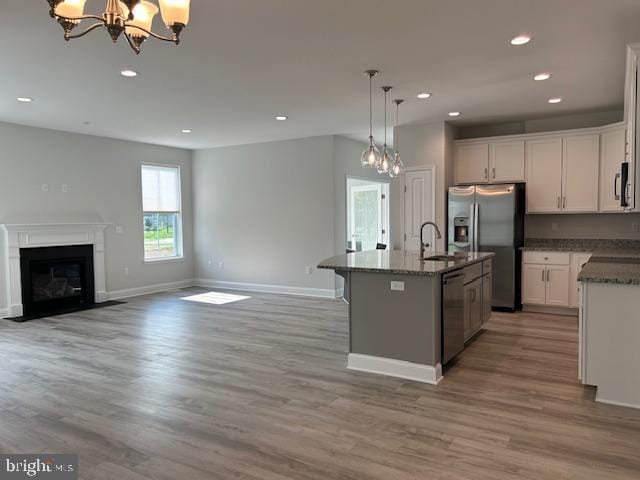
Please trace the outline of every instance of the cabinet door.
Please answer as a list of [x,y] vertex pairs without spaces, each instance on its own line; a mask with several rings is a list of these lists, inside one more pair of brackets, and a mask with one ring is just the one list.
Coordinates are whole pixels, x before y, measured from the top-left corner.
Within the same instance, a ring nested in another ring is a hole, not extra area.
[[472,292],[473,288],[472,284],[464,285],[464,337],[465,341],[472,335],[471,316],[472,297],[473,293]]
[[492,312],[492,277],[491,273],[482,276],[482,313],[483,311],[482,320],[482,324],[486,323],[490,319]]
[[489,154],[490,180],[493,182],[511,182],[524,181],[525,177],[525,141],[514,141],[512,142],[505,142],[491,143],[489,146]]
[[544,265],[530,264],[523,264],[522,283],[522,302],[525,304],[531,304],[544,305],[546,301],[546,268]]
[[527,213],[548,213],[557,212],[561,209],[562,167],[562,138],[543,138],[535,140],[526,141],[527,194]]
[[599,147],[600,135],[596,134],[576,136],[563,138],[563,182],[562,211],[567,212],[598,212],[599,163],[600,151]]
[[455,150],[455,182],[458,184],[473,183],[485,183],[489,181],[488,156],[488,143],[465,145],[458,145]]
[[599,211],[604,212],[618,212],[623,211],[620,198],[621,186],[621,181],[620,177],[621,169],[621,165],[626,159],[626,129],[623,127],[606,132],[601,135],[601,150],[599,187]]
[[570,282],[569,283],[570,288],[569,295],[569,306],[576,309],[579,305],[579,296],[580,282],[577,281],[577,278],[584,265],[589,261],[591,254],[589,253],[573,253],[571,261]]
[[569,286],[570,266],[560,266],[550,265],[547,266],[546,279],[546,305],[568,307],[569,305]]

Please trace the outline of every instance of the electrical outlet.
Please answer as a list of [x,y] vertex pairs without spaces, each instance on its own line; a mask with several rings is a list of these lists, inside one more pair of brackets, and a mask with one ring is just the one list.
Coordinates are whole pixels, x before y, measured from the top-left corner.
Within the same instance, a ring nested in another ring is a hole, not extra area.
[[310,275],[312,272],[312,267],[308,266],[305,269],[307,275]]
[[403,281],[391,281],[391,290],[394,291],[405,291],[405,282]]
[[218,263],[218,267],[220,270],[224,270],[225,266],[223,261],[221,261]]
[[116,234],[122,235],[124,232],[124,227],[120,225],[117,225],[115,228]]
[[213,263],[211,259],[208,259],[207,263],[208,267],[211,267]]
[[49,192],[49,184],[48,184],[44,183],[46,184],[42,184],[42,192]]
[[631,231],[634,233],[639,233],[640,231],[640,224],[636,222],[633,222],[631,225]]
[[63,184],[62,187],[62,192],[64,193],[68,193],[69,189],[68,185],[67,184]]
[[130,268],[126,267],[124,269],[125,276],[128,276],[129,274],[129,269]]
[[551,230],[554,231],[558,231],[559,227],[557,222],[552,222],[551,226]]

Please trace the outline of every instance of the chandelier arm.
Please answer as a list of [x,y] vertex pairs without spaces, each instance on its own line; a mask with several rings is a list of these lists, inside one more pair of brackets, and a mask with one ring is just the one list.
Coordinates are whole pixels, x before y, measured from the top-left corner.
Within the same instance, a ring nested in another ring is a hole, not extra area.
[[136,25],[132,25],[128,23],[125,23],[126,27],[133,28],[134,28],[143,32],[154,38],[164,41],[175,43],[179,40],[175,37],[172,38],[159,35],[149,30],[147,30],[143,28]]
[[104,27],[104,22],[96,22],[90,26],[84,31],[80,33],[72,35],[65,35],[65,39],[69,40],[74,39],[76,39],[84,36],[94,30],[100,27]]
[[78,17],[68,17],[57,15],[56,16],[57,19],[61,19],[64,21],[81,21],[87,19],[93,19],[98,20],[104,23],[105,21],[103,17],[102,16],[92,15],[85,15]]

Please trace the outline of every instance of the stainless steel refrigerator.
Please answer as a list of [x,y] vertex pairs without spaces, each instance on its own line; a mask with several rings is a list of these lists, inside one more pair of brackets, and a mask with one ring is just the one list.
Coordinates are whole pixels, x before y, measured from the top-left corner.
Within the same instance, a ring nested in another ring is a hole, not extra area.
[[524,240],[525,184],[500,184],[451,187],[448,193],[448,251],[469,251],[494,252],[493,265],[493,292],[492,305],[493,309],[513,311],[521,307],[521,250]]

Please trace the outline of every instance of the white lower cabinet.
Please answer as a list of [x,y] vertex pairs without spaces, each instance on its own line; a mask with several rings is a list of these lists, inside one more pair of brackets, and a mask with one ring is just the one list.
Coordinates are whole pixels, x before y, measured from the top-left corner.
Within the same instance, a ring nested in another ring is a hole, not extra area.
[[522,278],[522,303],[526,305],[541,305],[555,307],[570,307],[573,300],[571,290],[577,282],[577,277],[572,279],[572,254],[565,252],[539,252],[525,252],[523,257]]

